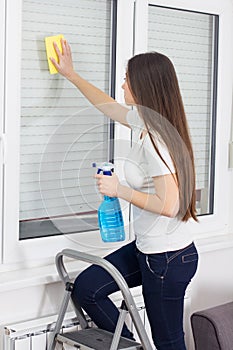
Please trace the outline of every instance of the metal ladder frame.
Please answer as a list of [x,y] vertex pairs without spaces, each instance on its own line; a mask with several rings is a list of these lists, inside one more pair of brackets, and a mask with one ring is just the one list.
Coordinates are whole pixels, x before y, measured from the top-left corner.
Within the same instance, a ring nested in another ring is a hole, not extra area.
[[[109,262],[103,258],[82,252],[70,249],[64,249],[56,255],[55,261],[58,273],[66,288],[64,297],[60,309],[55,327],[52,333],[48,350],[54,350],[56,345],[56,335],[60,332],[61,328],[71,295],[73,285],[64,264],[64,257],[66,257],[97,265],[105,269],[113,278],[117,284],[122,294],[124,302],[131,317],[144,350],[153,350],[152,346],[148,337],[145,329],[137,309],[135,302],[126,282],[120,272]],[[74,307],[79,322],[82,329],[89,328],[88,323],[82,310],[79,306]],[[111,349],[116,350],[119,342],[118,338],[120,337],[119,330],[114,333]],[[120,312],[119,321],[120,325],[122,325],[122,316]],[[119,328],[119,323],[116,327]]]

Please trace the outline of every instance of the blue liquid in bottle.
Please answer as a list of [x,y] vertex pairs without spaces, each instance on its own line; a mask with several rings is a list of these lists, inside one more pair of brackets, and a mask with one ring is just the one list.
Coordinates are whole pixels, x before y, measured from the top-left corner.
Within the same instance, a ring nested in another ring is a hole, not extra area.
[[104,199],[98,209],[98,221],[102,240],[105,242],[113,242],[122,241],[125,239],[125,235],[123,218],[119,201],[117,197],[112,197],[104,196]]
[[[104,196],[104,198],[98,209],[98,221],[101,237],[104,242],[116,242],[125,240],[125,235],[123,218],[119,200],[117,197],[112,197]],[[111,169],[113,164],[104,162],[103,169],[99,168],[97,173],[103,172],[104,175],[112,175]]]

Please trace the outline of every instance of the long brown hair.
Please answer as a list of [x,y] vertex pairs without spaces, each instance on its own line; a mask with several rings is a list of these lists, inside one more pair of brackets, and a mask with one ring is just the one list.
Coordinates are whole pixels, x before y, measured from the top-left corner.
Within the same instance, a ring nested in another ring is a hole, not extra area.
[[156,52],[150,52],[137,55],[133,57],[128,61],[127,72],[129,87],[136,103],[140,115],[143,119],[149,135],[155,149],[165,164],[166,164],[159,151],[153,134],[157,133],[160,136],[167,147],[174,165],[179,191],[179,211],[177,216],[183,221],[187,221],[191,217],[197,221],[195,205],[196,206],[195,176],[194,157],[183,103],[174,66],[167,56]]

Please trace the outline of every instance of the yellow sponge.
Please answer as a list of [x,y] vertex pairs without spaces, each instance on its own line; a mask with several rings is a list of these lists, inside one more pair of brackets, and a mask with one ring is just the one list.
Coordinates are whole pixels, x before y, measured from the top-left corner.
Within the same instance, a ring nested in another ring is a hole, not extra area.
[[55,58],[55,59],[58,63],[58,58],[56,52],[54,48],[53,43],[56,42],[60,51],[62,51],[61,43],[61,39],[65,37],[61,34],[54,36],[45,37],[45,42],[47,57],[50,74],[55,74],[59,72],[57,70],[51,61],[50,58],[51,57]]

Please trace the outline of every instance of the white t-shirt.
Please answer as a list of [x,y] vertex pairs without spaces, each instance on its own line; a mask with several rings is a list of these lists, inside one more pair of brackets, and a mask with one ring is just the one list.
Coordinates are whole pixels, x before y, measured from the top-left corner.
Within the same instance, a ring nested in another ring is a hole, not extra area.
[[[130,187],[139,191],[154,194],[155,192],[153,177],[169,174],[175,172],[174,166],[166,146],[159,137],[154,138],[161,155],[168,166],[167,167],[156,152],[148,134],[143,138],[140,137],[143,129],[145,129],[143,121],[140,117],[137,112],[132,110],[127,113],[127,121],[132,130],[132,148],[125,162],[124,168],[126,180]],[[175,218],[171,218],[144,210],[133,205],[133,224],[137,247],[141,252],[150,254],[176,250],[180,249],[188,245],[192,242],[193,238],[188,231],[189,224]]]

